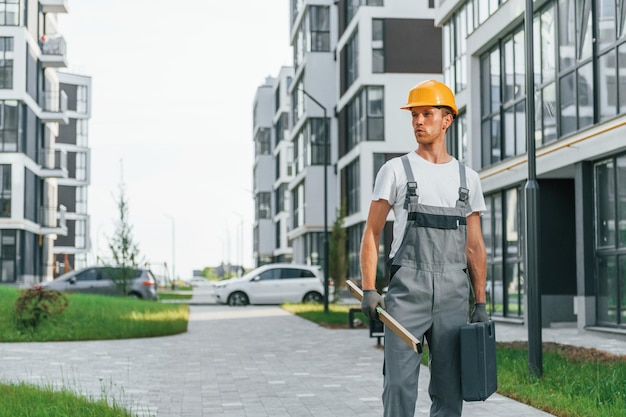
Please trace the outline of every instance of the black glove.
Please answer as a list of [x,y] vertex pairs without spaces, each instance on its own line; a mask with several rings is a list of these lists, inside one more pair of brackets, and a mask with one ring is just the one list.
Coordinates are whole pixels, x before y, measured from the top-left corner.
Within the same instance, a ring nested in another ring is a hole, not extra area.
[[474,308],[471,315],[471,323],[483,322],[487,322],[489,321],[489,317],[486,310],[486,304],[484,303],[475,303]]
[[364,290],[362,299],[361,304],[361,308],[363,313],[367,318],[371,320],[378,319],[378,314],[376,308],[379,306],[385,309],[385,305],[384,298],[375,290]]

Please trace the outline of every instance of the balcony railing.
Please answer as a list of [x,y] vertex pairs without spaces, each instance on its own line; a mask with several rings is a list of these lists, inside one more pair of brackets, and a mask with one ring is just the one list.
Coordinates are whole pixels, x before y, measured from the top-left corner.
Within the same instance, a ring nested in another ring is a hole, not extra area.
[[68,66],[66,54],[66,42],[63,36],[59,34],[52,35],[42,35],[40,42],[40,47],[42,52],[40,59],[44,67],[52,67],[59,68]]
[[43,13],[68,13],[68,0],[41,0],[39,1]]
[[64,205],[59,205],[59,207],[45,206],[41,206],[40,209],[39,222],[41,226],[41,233],[45,235],[52,234],[67,235],[66,213],[67,209]]
[[58,149],[44,148],[41,153],[41,157],[39,162],[42,167],[41,176],[45,178],[68,178],[67,159],[67,151]]
[[67,114],[68,106],[68,97],[65,91],[47,91],[43,93],[41,102],[42,112],[40,117],[43,122],[53,122],[65,124],[69,123],[69,118]]

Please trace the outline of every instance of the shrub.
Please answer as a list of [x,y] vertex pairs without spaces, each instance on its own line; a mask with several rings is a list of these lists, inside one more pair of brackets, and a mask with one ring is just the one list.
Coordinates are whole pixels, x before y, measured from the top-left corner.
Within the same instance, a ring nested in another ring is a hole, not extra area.
[[55,290],[48,290],[39,285],[35,285],[28,289],[21,290],[20,294],[15,303],[14,308],[16,323],[18,330],[35,329],[43,320],[55,315],[61,314],[68,305],[68,300],[64,294]]

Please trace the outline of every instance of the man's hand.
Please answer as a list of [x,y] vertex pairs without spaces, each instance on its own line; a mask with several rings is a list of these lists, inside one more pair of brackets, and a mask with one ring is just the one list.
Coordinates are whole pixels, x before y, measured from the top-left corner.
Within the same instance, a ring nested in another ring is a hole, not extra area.
[[474,308],[471,315],[471,323],[483,322],[487,322],[489,321],[489,317],[486,311],[486,304],[484,303],[475,303]]
[[378,318],[378,314],[376,308],[379,306],[385,309],[385,305],[384,298],[375,290],[364,290],[362,299],[361,304],[361,308],[363,313],[368,319],[373,320]]

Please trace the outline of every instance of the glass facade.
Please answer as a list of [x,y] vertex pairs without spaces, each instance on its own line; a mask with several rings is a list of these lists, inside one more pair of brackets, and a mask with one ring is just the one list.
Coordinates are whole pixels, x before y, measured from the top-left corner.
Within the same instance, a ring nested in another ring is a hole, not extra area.
[[487,209],[482,218],[482,227],[487,253],[487,307],[491,315],[513,318],[523,318],[524,283],[521,223],[521,205],[519,188],[513,188],[485,196]]
[[[605,120],[626,112],[626,35],[624,18],[626,6],[623,1],[599,1],[594,3],[590,0],[556,0],[548,3],[535,14],[533,25],[534,36],[535,120],[535,139],[537,147],[549,143]],[[486,167],[513,156],[525,153],[525,120],[524,32],[521,26],[498,40],[491,49],[480,57],[481,83],[481,102],[482,166]],[[593,33],[598,34],[598,41],[594,46]]]
[[595,253],[597,277],[597,311],[598,325],[626,327],[626,155],[619,156],[601,161],[595,164],[594,172],[595,192],[595,220],[596,226]]

